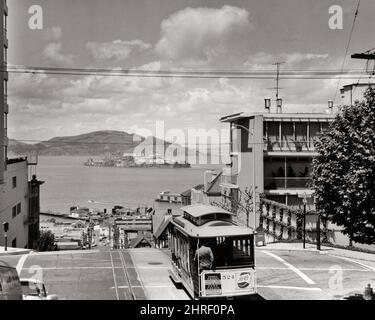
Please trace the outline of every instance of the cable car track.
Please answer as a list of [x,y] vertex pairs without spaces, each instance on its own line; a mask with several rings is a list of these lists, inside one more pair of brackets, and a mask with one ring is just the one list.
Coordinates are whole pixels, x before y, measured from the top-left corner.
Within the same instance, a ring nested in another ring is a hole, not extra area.
[[126,280],[128,284],[128,287],[130,295],[129,300],[137,300],[136,295],[134,292],[133,287],[131,283],[130,277],[127,268],[125,259],[123,255],[123,252],[119,250],[118,252],[122,266],[123,272]]

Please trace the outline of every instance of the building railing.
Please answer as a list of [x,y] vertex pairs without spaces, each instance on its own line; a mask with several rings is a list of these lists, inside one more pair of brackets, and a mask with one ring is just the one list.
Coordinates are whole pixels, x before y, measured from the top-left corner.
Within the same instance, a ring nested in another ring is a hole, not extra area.
[[310,177],[273,177],[267,178],[267,176],[264,180],[264,189],[267,190],[288,189],[305,189],[309,188],[312,180]]
[[268,138],[269,139],[265,139],[264,150],[269,152],[275,151],[273,152],[282,151],[296,151],[294,152],[310,151],[310,152],[315,150],[314,145],[316,139],[302,140],[293,140],[295,139],[284,140]]

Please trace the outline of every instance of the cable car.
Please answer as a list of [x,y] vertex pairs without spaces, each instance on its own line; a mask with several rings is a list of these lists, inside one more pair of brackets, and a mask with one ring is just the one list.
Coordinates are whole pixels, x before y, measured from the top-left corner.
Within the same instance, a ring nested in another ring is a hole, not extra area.
[[252,229],[239,226],[232,219],[232,213],[221,208],[209,205],[192,205],[181,208],[183,215],[175,216],[171,219],[168,228],[168,238],[172,259],[172,267],[170,274],[173,280],[183,285],[193,299],[221,298],[233,298],[237,296],[249,296],[256,293],[256,279],[254,253],[254,233]]

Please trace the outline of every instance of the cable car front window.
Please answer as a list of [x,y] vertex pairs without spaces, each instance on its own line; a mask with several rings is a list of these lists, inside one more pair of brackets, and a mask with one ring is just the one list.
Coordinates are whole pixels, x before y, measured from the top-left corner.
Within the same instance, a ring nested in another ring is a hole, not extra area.
[[250,237],[220,237],[211,240],[211,248],[213,252],[214,256],[213,269],[229,268],[236,268],[248,266],[254,266],[253,243],[253,239]]

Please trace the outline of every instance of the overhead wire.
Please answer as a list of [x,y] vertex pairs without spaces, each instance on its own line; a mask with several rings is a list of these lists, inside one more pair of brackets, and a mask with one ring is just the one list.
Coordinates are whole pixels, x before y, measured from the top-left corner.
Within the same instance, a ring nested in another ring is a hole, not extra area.
[[[354,16],[351,28],[349,35],[348,41],[346,46],[342,64],[341,69],[342,70],[344,69],[348,53],[350,45],[354,30],[356,21],[358,16],[361,0],[358,0],[358,1],[354,15]],[[335,103],[337,96],[337,95],[342,78],[340,77],[337,83],[337,84],[333,101],[333,103]]]

